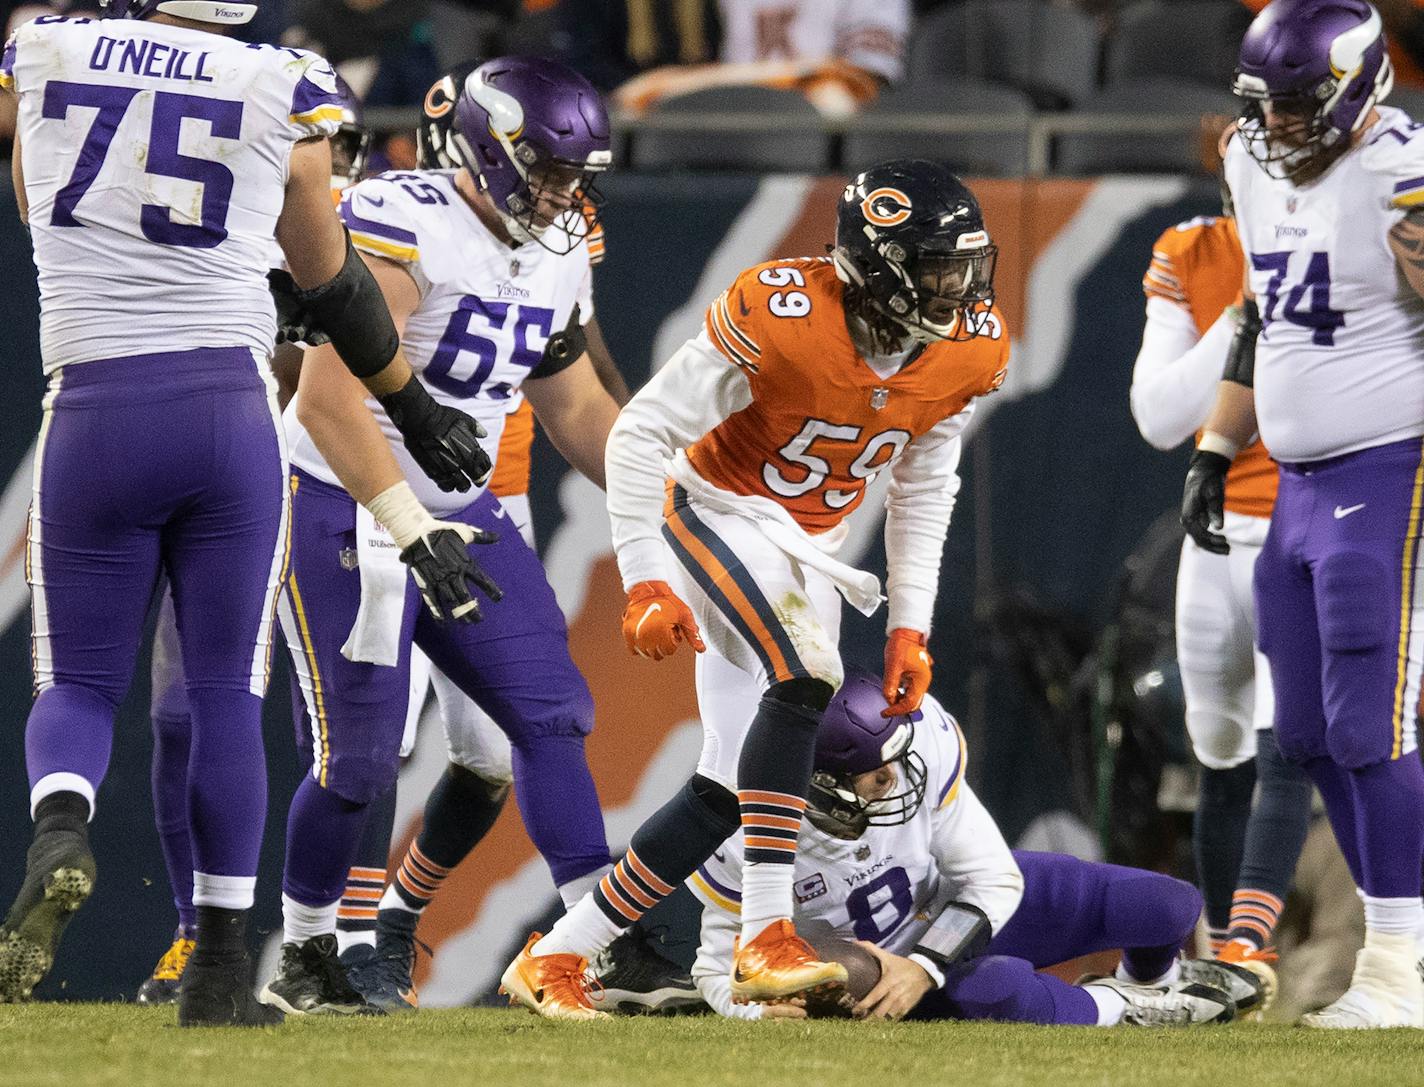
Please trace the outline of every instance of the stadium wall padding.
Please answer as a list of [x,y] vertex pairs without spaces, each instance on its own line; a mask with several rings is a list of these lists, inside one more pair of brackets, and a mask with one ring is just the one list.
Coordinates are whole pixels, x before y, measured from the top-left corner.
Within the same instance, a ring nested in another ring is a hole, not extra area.
[[[975,674],[975,600],[1010,585],[1085,625],[1099,624],[1123,559],[1153,519],[1176,501],[1186,454],[1158,455],[1140,441],[1127,410],[1127,389],[1142,325],[1141,277],[1157,234],[1177,221],[1216,210],[1213,186],[1175,178],[977,182],[1000,255],[998,287],[1015,341],[1008,382],[983,404],[967,445],[960,501],[946,550],[933,648],[938,697],[964,718],[971,749],[970,779],[1015,842],[1037,816],[1065,804],[1065,767],[1007,676]],[[703,309],[741,268],[771,257],[822,253],[830,241],[842,178],[614,175],[606,184],[607,259],[596,275],[597,316],[614,353],[633,386],[699,325]],[[574,652],[594,691],[599,720],[588,749],[615,850],[690,770],[700,741],[689,658],[685,654],[659,665],[627,656],[617,630],[622,601],[599,491],[569,472],[541,436],[532,491],[536,525],[553,584],[569,617]],[[166,946],[175,920],[151,814],[146,656],[118,717],[113,760],[99,799],[93,837],[100,870],[97,893],[73,923],[41,998],[128,999]],[[7,179],[0,188],[0,263],[9,273],[0,303],[7,394],[0,401],[0,901],[8,905],[20,881],[29,832],[22,732],[31,697],[23,553],[29,453],[38,424],[41,393],[34,268]],[[485,997],[523,935],[557,905],[548,877],[509,805],[490,837],[450,880],[420,932],[437,952],[434,969],[421,960],[422,997],[431,1006]],[[255,923],[270,963],[279,930],[278,888],[286,807],[296,780],[285,661],[277,660],[265,715],[269,771],[269,806]],[[396,849],[410,839],[427,789],[444,766],[443,738],[430,729],[403,774]],[[843,652],[848,661],[879,670],[884,613],[868,621],[847,608]],[[863,503],[846,553],[883,572],[879,502]]]

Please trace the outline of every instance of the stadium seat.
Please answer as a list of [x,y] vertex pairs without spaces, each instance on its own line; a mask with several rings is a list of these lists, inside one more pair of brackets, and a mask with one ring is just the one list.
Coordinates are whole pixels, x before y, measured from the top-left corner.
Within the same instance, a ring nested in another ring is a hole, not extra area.
[[[1033,112],[1032,101],[1024,93],[1006,86],[978,83],[933,82],[904,85],[887,90],[876,103],[855,119],[844,138],[842,161],[847,172],[852,174],[878,160],[900,157],[917,157],[943,162],[960,173],[1018,175],[1027,171],[1028,145],[1027,126]],[[896,126],[900,118],[922,123],[926,118],[946,115],[951,119],[987,115],[1017,130],[1005,132],[910,131]]]
[[940,81],[956,78],[1006,84],[1028,93],[1040,109],[1060,109],[1091,96],[1097,87],[1100,43],[1096,20],[1078,9],[1053,6],[1043,0],[961,0],[931,14],[919,23],[912,37],[907,63],[907,81]]
[[[662,100],[647,115],[655,124],[658,118],[701,118],[706,124],[683,130],[640,126],[633,135],[631,165],[640,170],[707,169],[760,171],[819,172],[826,168],[829,141],[819,113],[799,92],[750,85],[712,88]],[[717,114],[733,114],[770,120],[764,125],[742,121],[721,126],[712,124]]]
[[1171,77],[1229,89],[1235,70],[1240,42],[1251,19],[1251,12],[1236,0],[1144,0],[1124,10],[1106,46],[1105,82],[1109,85],[1146,78]]
[[1109,131],[1061,134],[1057,139],[1056,160],[1058,170],[1072,174],[1091,174],[1111,172],[1195,172],[1200,170],[1196,123],[1203,113],[1237,113],[1240,102],[1226,90],[1184,81],[1157,78],[1125,82],[1104,90],[1080,106],[1079,116],[1129,115],[1138,120],[1161,118],[1180,120],[1180,129],[1156,134],[1117,135]]

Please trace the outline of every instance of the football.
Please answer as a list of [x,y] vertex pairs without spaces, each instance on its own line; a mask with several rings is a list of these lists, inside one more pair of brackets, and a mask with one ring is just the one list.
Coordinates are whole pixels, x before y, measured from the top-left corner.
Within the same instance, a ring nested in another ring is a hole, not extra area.
[[881,977],[879,961],[856,942],[847,940],[830,932],[814,932],[804,937],[822,961],[838,962],[845,966],[848,976],[848,993],[831,999],[808,997],[807,1010],[813,1017],[848,1016],[852,1006],[870,992]]

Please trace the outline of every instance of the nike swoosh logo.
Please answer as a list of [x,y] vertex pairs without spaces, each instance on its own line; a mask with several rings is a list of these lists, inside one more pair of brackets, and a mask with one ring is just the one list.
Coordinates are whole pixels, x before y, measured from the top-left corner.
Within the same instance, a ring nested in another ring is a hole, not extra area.
[[749,316],[750,312],[751,312],[745,303],[743,295],[738,294],[738,304],[740,312],[743,317]]
[[720,851],[715,851],[713,855],[717,862],[721,863],[725,863],[725,856],[723,852],[719,850]]
[[1364,502],[1347,507],[1337,505],[1334,510],[1334,518],[1338,520],[1346,517],[1366,507]]
[[377,197],[363,194],[368,202],[372,205],[378,207],[384,206],[385,202],[385,197]]
[[635,628],[635,637],[640,636],[644,624],[655,614],[661,612],[662,608],[661,603],[654,603],[648,608],[640,619]]

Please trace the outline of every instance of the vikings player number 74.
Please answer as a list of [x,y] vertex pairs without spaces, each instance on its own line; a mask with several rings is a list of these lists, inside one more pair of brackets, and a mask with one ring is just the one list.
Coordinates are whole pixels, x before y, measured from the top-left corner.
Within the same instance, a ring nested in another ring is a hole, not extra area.
[[[139,224],[144,236],[154,243],[200,249],[216,248],[228,237],[226,222],[234,181],[231,171],[221,163],[192,157],[179,152],[179,138],[185,118],[206,122],[213,138],[239,140],[244,104],[170,92],[152,92],[152,115],[146,157],[147,173],[202,185],[200,223],[174,221],[172,207],[159,204],[143,204]],[[88,109],[96,111],[69,180],[55,196],[50,224],[63,227],[84,227],[75,213],[82,199],[97,179],[118,129],[135,98],[151,93],[135,88],[50,80],[44,88],[43,117],[64,122],[72,109]]]

